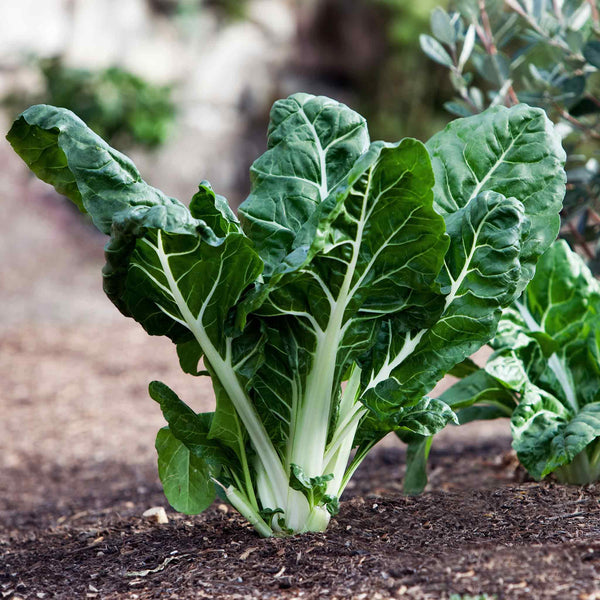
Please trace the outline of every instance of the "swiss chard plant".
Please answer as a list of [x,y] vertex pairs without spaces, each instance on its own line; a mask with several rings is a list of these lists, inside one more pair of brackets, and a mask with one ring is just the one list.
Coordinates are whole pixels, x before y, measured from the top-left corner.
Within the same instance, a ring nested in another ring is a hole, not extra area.
[[521,463],[534,478],[540,479],[553,472],[561,482],[576,484],[592,483],[600,478],[600,285],[583,261],[564,241],[558,241],[544,254],[538,263],[535,276],[522,296],[504,311],[492,346],[495,350],[484,368],[475,370],[443,394],[441,398],[458,411],[461,422],[499,417],[510,417],[514,448]]
[[203,511],[220,491],[262,536],[324,530],[353,472],[376,442],[391,430],[429,437],[455,418],[447,403],[426,396],[444,374],[493,337],[502,309],[519,296],[534,273],[535,262],[556,237],[565,182],[563,149],[543,111],[523,105],[509,109],[502,107],[451,124],[426,144],[407,138],[398,143],[370,142],[365,119],[345,106],[327,98],[297,94],[272,106],[267,150],[251,167],[251,193],[235,217],[224,198],[203,181],[188,207],[145,183],[130,160],[111,148],[70,111],[37,105],[21,114],[7,138],[31,169],[90,215],[97,228],[108,235],[103,289],[123,314],[137,320],[150,335],[167,335],[175,344],[183,371],[211,378],[216,398],[215,412],[196,414],[163,383],[152,382],[149,389],[169,424],[157,436],[159,472],[168,500],[178,510],[192,514]]

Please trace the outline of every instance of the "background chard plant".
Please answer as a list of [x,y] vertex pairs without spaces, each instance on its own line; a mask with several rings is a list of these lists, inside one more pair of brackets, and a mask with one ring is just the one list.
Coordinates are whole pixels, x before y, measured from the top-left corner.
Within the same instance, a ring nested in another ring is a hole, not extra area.
[[534,478],[540,479],[553,472],[563,483],[584,484],[597,481],[600,476],[600,285],[580,257],[571,251],[565,241],[557,241],[539,260],[535,276],[522,296],[503,312],[497,334],[492,343],[495,351],[484,368],[475,370],[443,394],[441,398],[457,411],[461,422],[510,416],[514,448],[521,463]]
[[410,138],[397,143],[370,142],[365,119],[348,108],[327,98],[298,94],[275,103],[271,113],[267,151],[251,166],[252,193],[239,209],[240,221],[205,181],[187,207],[145,183],[130,160],[107,145],[70,111],[42,105],[25,110],[7,136],[13,147],[34,172],[88,213],[97,227],[108,235],[103,288],[122,313],[135,319],[152,335],[165,335],[175,342],[182,369],[196,376],[210,375],[216,396],[215,412],[196,414],[163,383],[152,382],[149,393],[159,404],[168,423],[157,435],[159,473],[168,499],[177,510],[192,514],[205,510],[219,489],[262,536],[324,530],[353,472],[373,445],[390,431],[426,439],[455,418],[447,403],[427,396],[441,377],[494,336],[501,311],[519,296],[533,275],[536,261],[556,237],[564,188],[564,151],[544,112],[527,106],[501,107],[452,123],[425,145]]

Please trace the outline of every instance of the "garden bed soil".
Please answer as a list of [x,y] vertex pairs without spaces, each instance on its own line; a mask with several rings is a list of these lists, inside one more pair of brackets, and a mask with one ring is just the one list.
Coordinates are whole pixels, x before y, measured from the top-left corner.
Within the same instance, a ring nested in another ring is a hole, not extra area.
[[326,533],[301,535],[290,539],[261,539],[229,507],[218,502],[200,517],[179,516],[168,509],[169,523],[159,524],[141,516],[151,506],[166,506],[152,463],[137,465],[117,461],[60,466],[40,458],[20,468],[9,469],[3,476],[5,490],[0,515],[0,590],[5,598],[229,598],[234,599],[275,598],[378,598],[445,599],[452,593],[528,599],[547,598],[589,600],[600,598],[599,487],[578,488],[525,481],[509,449],[506,434],[479,446],[446,438],[432,453],[432,489],[419,497],[403,497],[399,489],[403,451],[395,447],[381,447],[362,465],[337,518]]

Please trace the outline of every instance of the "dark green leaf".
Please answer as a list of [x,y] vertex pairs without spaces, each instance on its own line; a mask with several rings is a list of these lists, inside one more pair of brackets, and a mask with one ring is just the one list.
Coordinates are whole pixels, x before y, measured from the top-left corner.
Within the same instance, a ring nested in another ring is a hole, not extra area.
[[486,191],[463,208],[446,217],[451,244],[446,257],[446,265],[439,278],[442,290],[446,295],[442,314],[430,328],[401,335],[388,335],[384,342],[375,348],[372,371],[368,388],[363,400],[368,407],[382,415],[395,411],[397,406],[416,401],[431,390],[443,375],[488,341],[494,334],[502,307],[510,302],[515,292],[520,275],[519,251],[524,221],[523,208],[520,202]]
[[96,227],[104,233],[110,234],[115,217],[124,212],[135,212],[137,222],[146,221],[148,225],[170,232],[197,236],[200,231],[208,239],[215,238],[204,222],[194,219],[184,205],[145,183],[133,163],[125,156],[112,148],[84,124],[78,117],[68,110],[45,105],[36,105],[26,110],[13,125],[7,136],[14,149],[39,178],[54,186],[59,193],[65,195],[79,207],[89,213]]
[[369,140],[365,119],[347,107],[328,98],[296,93],[287,99],[278,101],[272,107],[269,127],[268,150],[251,167],[251,193],[239,210],[245,232],[252,240],[265,263],[265,274],[270,275],[291,248],[296,234],[318,206],[348,174],[357,159],[368,148]]
[[421,493],[427,484],[427,462],[433,439],[433,436],[427,436],[418,438],[408,444],[406,452],[406,470],[403,483],[403,490],[406,495],[417,495]]
[[183,402],[179,398],[170,388],[160,381],[152,381],[149,386],[149,392],[152,399],[159,403],[165,419],[169,425],[169,429],[172,435],[185,445],[194,455],[204,458],[208,463],[217,467],[221,464],[230,464],[230,458],[223,447],[217,442],[209,437],[209,433],[214,413],[207,413],[197,414]]
[[209,468],[205,460],[193,453],[165,427],[158,432],[156,440],[156,447],[158,455],[158,471],[165,495],[173,508],[178,511],[187,514],[199,514],[211,505],[216,495]]
[[462,409],[477,404],[494,405],[502,411],[504,416],[510,416],[516,404],[515,396],[510,389],[484,370],[480,369],[456,383],[441,394],[440,399],[446,403],[454,410]]
[[490,190],[521,201],[530,223],[530,229],[525,236],[519,262],[523,267],[518,289],[522,290],[533,275],[535,262],[556,237],[559,225],[558,216],[565,190],[565,176],[563,168],[565,154],[559,138],[543,111],[522,105],[511,108],[495,107],[480,115],[454,121],[426,144],[431,155],[436,182],[434,192],[436,208],[443,214],[450,214],[467,205],[483,191]]

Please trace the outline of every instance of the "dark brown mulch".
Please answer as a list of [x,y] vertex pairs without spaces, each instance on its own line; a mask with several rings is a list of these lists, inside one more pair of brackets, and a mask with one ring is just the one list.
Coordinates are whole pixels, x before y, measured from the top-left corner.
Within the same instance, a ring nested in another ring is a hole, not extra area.
[[495,595],[498,599],[545,598],[590,600],[600,597],[600,505],[600,486],[564,487],[551,483],[522,482],[522,474],[508,453],[507,437],[480,446],[446,443],[432,452],[433,489],[419,497],[403,497],[398,492],[403,452],[395,448],[379,448],[360,469],[349,497],[326,533],[300,536],[290,539],[259,539],[228,506],[217,504],[199,518],[172,514],[167,525],[153,524],[139,515],[150,506],[165,504],[152,465],[134,466],[115,463],[47,468],[34,460],[22,470],[5,473],[4,482],[15,482],[14,490],[24,490],[23,480],[33,478],[45,491],[44,503],[28,506],[8,486],[0,515],[0,590],[4,598],[311,598],[383,598],[446,599],[451,593]]

